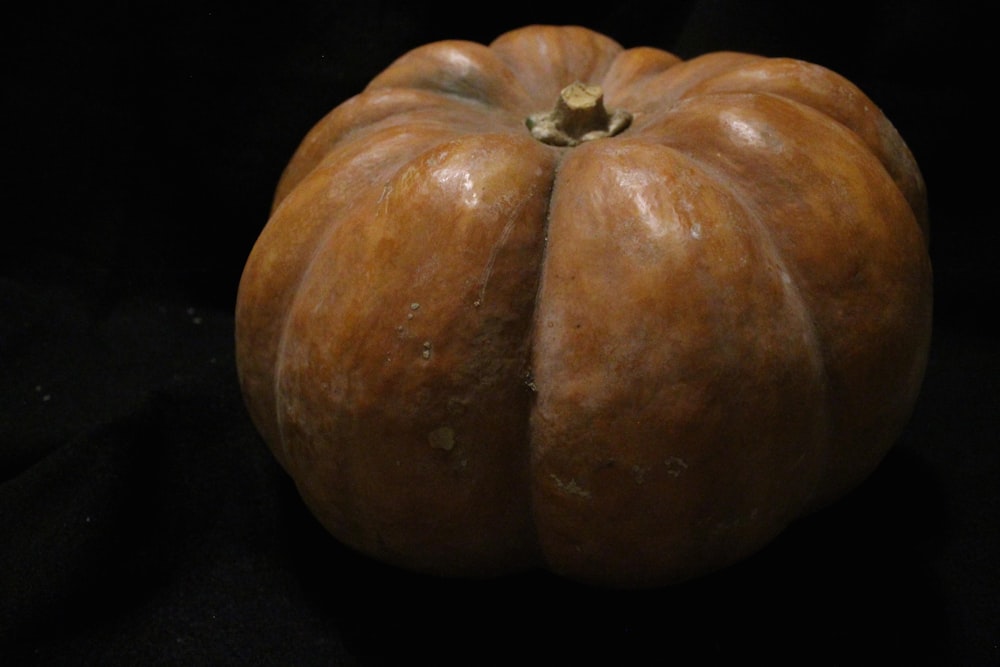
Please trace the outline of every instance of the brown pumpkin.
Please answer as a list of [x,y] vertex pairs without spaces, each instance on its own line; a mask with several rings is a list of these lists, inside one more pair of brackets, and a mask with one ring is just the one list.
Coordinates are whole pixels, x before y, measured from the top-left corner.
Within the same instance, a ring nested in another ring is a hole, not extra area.
[[758,550],[798,517],[840,497],[868,475],[891,447],[912,410],[926,363],[932,304],[924,186],[918,167],[894,127],[858,88],[828,69],[799,61],[721,51],[685,61],[659,49],[625,48],[606,36],[580,27],[530,26],[504,34],[488,46],[462,41],[437,42],[408,52],[316,125],[293,157],[278,186],[272,215],[247,261],[238,296],[236,334],[238,373],[252,419],[316,517],[338,540],[384,561],[425,573],[484,577],[538,566],[580,581],[615,587],[661,586],[722,568]]

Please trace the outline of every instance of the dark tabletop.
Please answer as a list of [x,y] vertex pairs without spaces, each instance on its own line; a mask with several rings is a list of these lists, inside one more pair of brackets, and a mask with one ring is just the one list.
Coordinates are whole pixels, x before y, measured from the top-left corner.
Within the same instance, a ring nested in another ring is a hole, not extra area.
[[[2,94],[4,219],[0,241],[0,665],[290,665],[521,664],[528,656],[566,664],[590,657],[603,664],[731,664],[1000,666],[1000,419],[1000,338],[988,319],[998,308],[995,104],[986,97],[996,78],[983,3],[660,1],[584,5],[370,2],[223,3],[176,0],[170,3],[59,3],[18,10],[4,21]],[[935,337],[922,392],[908,427],[875,474],[842,502],[798,522],[764,550],[735,567],[677,587],[633,592],[594,590],[538,571],[491,581],[440,580],[401,572],[352,553],[318,527],[250,424],[235,380],[232,312],[241,268],[263,223],[280,170],[307,129],[404,51],[435,39],[455,37],[485,42],[508,29],[535,22],[584,24],[629,45],[653,45],[687,57],[723,48],[802,58],[834,69],[858,84],[891,118],[920,162],[930,193],[935,291]]]

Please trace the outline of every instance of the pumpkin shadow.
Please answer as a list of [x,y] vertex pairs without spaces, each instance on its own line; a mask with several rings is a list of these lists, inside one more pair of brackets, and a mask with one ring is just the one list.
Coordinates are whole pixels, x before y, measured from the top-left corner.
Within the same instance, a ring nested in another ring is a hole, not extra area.
[[481,581],[453,580],[415,575],[375,562],[340,545],[289,498],[291,552],[307,601],[361,665],[406,664],[420,658],[440,664],[509,665],[530,659],[587,660],[620,665],[647,664],[653,656],[674,664],[746,664],[752,660],[801,665],[938,665],[947,663],[948,629],[940,583],[929,566],[945,524],[932,475],[915,456],[895,449],[870,479],[840,502],[798,522],[757,555],[717,573],[672,587],[634,591],[596,590],[541,571]]

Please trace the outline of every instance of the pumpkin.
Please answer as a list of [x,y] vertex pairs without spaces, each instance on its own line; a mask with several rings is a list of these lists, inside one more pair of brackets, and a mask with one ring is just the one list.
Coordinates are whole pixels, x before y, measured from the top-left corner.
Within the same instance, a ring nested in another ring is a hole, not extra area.
[[338,541],[386,563],[435,576],[488,577],[537,568],[595,586],[634,588],[668,585],[722,569],[760,550],[793,521],[842,497],[872,472],[905,427],[920,387],[929,344],[932,301],[925,186],[913,156],[885,115],[856,86],[828,69],[797,60],[722,51],[684,60],[660,49],[624,47],[605,35],[577,26],[532,25],[505,33],[488,45],[454,39],[408,51],[310,130],[280,178],[270,218],[247,259],[236,302],[237,371],[250,416],[312,513]]

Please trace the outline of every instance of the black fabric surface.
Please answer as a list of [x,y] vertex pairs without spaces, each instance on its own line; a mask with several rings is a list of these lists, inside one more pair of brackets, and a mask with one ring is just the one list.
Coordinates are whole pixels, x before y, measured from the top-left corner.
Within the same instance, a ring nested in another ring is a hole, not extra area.
[[[985,97],[995,78],[984,3],[698,1],[593,5],[412,5],[401,2],[220,3],[179,0],[169,3],[60,3],[23,8],[5,21],[3,102],[6,209],[0,257],[0,665],[285,665],[522,664],[526,658],[603,664],[1000,665],[1000,529],[998,427],[1000,344],[989,317],[998,309],[992,103]],[[853,80],[888,114],[916,154],[929,186],[936,289],[935,336],[924,388],[909,426],[876,474],[843,501],[796,524],[764,551],[733,568],[677,587],[639,592],[596,591],[538,572],[488,581],[445,581],[401,572],[352,553],[320,530],[253,429],[242,404],[234,371],[232,310],[241,267],[266,217],[274,185],[287,159],[307,129],[405,50],[450,36],[486,42],[505,30],[533,22],[585,24],[632,46],[646,43],[688,57],[722,48],[798,57],[828,66]]]

